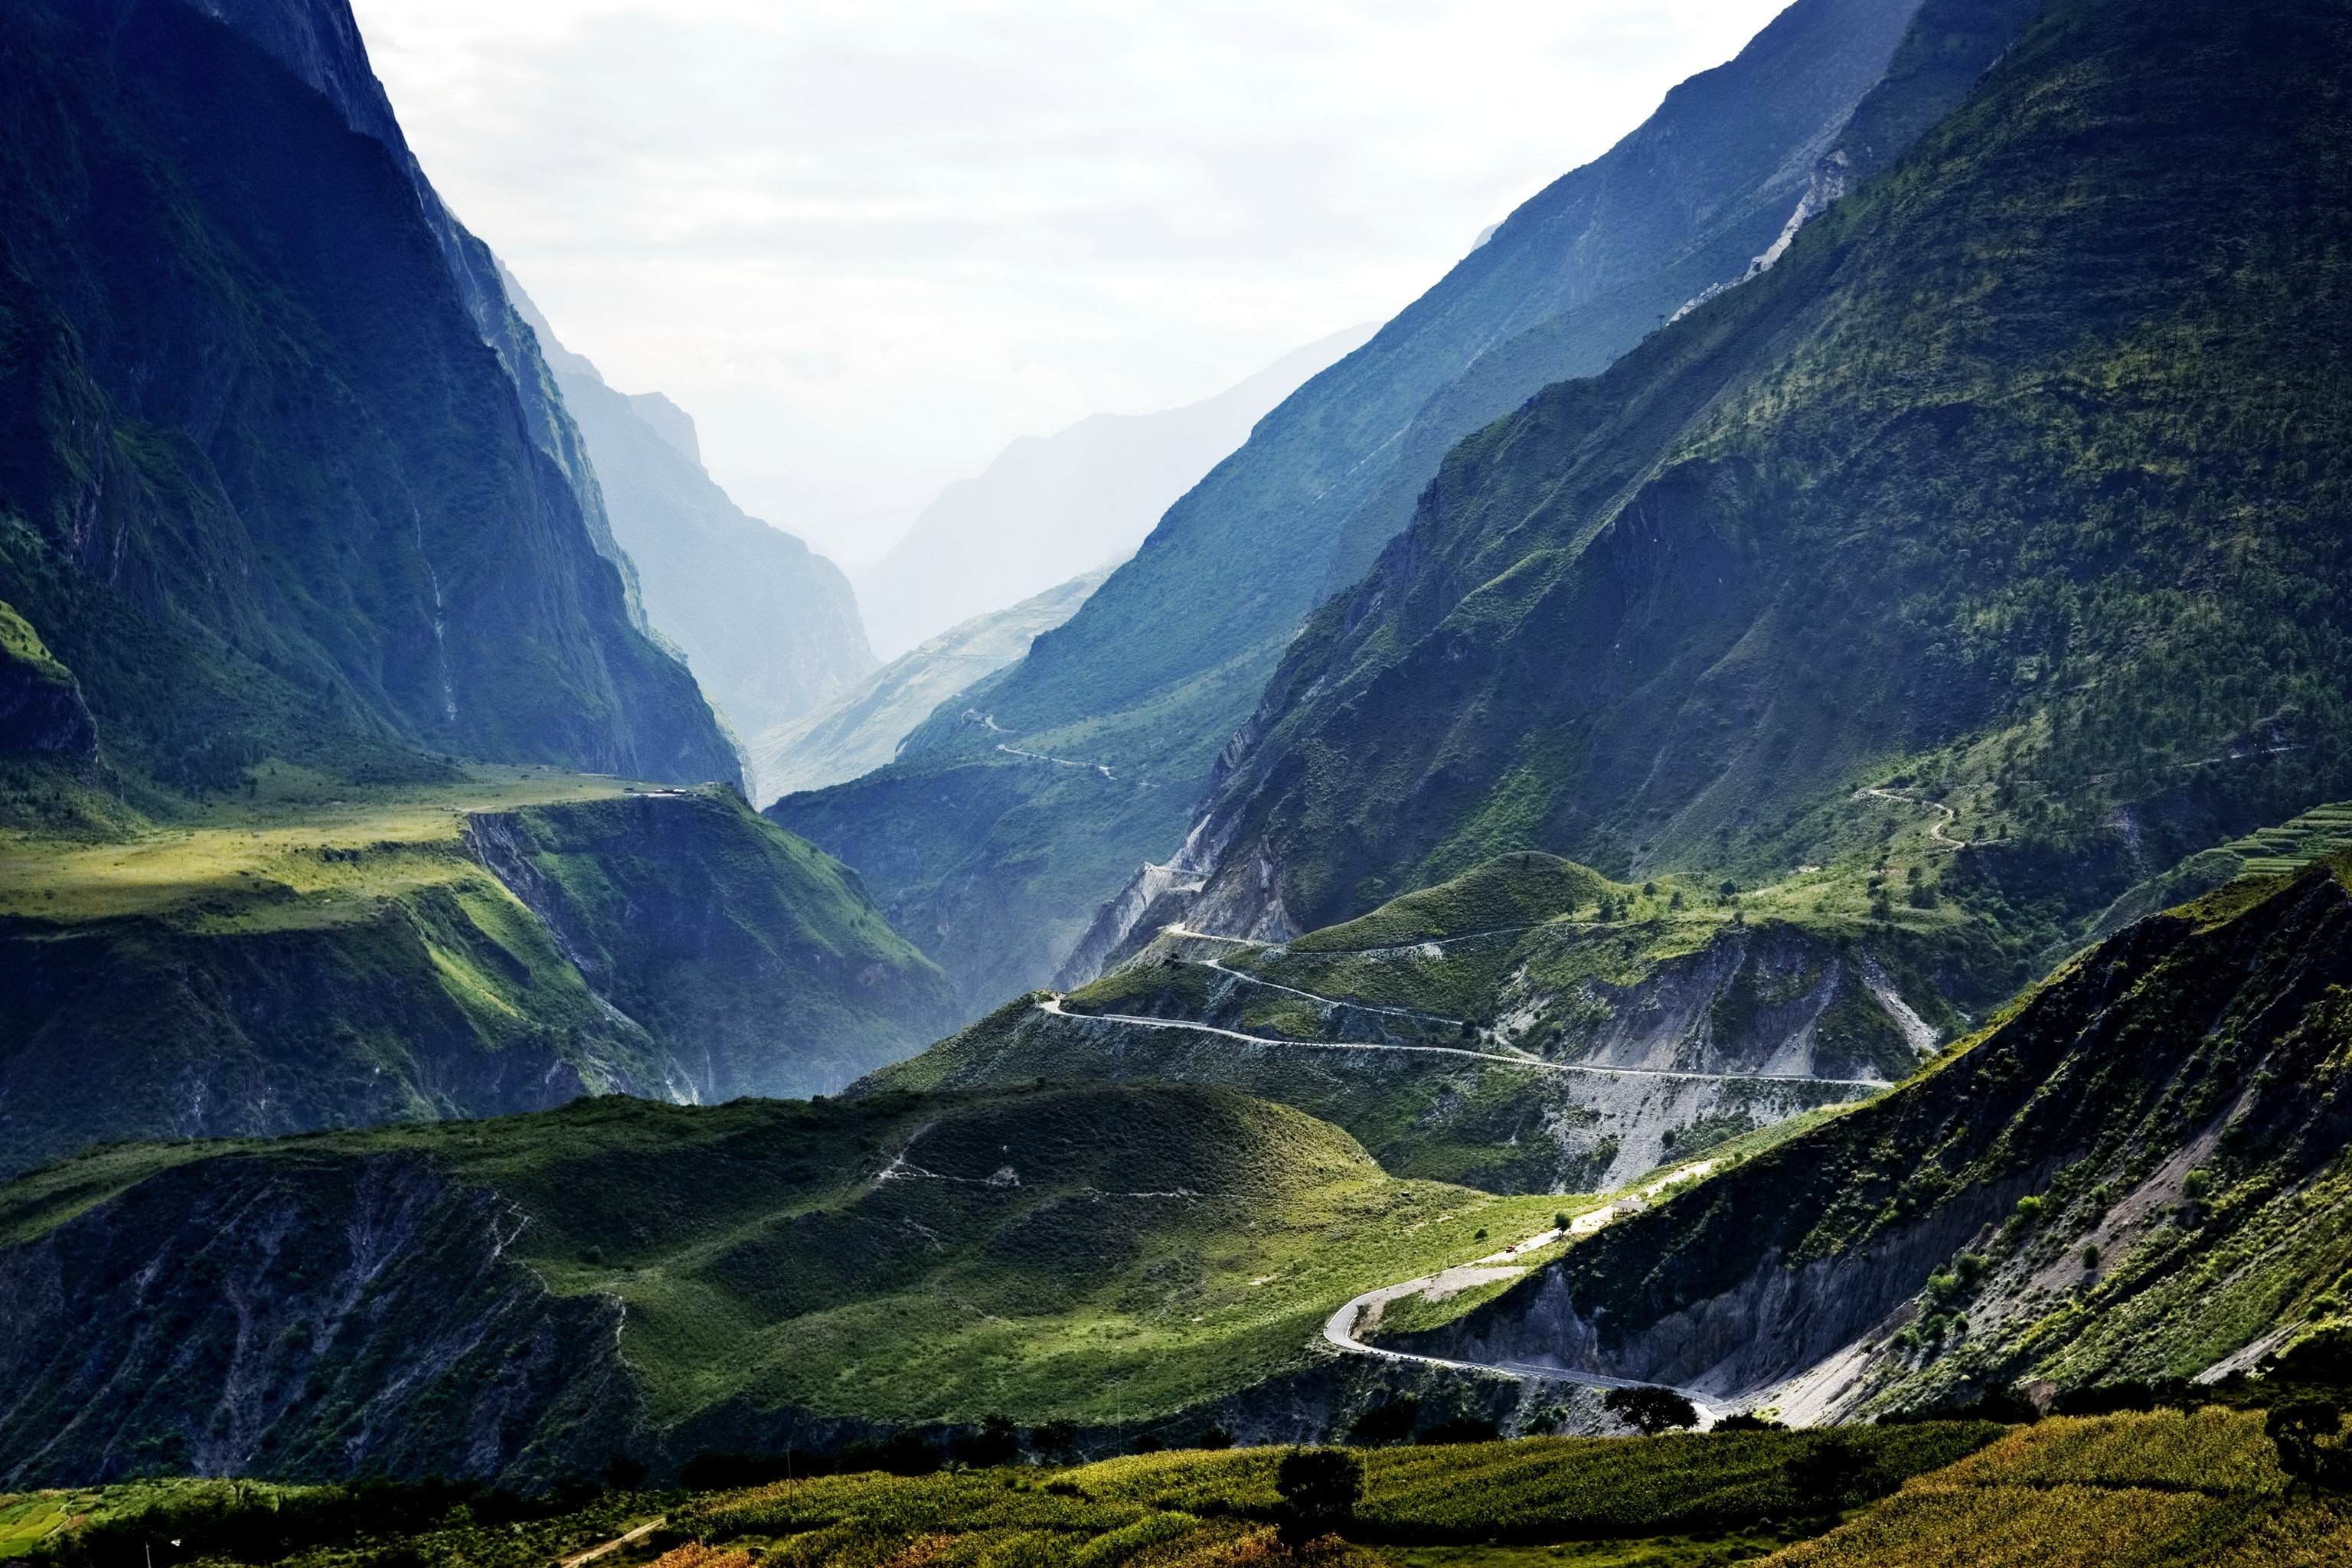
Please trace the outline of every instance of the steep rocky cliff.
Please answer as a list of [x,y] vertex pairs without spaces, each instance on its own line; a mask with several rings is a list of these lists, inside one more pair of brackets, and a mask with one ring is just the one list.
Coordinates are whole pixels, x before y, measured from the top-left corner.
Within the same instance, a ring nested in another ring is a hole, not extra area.
[[432,772],[418,752],[555,762],[658,779],[734,779],[736,762],[688,674],[633,626],[625,585],[573,485],[462,296],[406,163],[245,36],[172,0],[37,0],[15,9],[0,69],[12,120],[0,157],[0,198],[13,216],[0,288],[0,593],[79,680],[110,765],[184,790],[230,787],[257,757],[278,754],[351,774]]
[[527,302],[509,294],[508,280],[486,245],[467,230],[443,201],[408,144],[387,96],[373,70],[360,30],[346,0],[176,0],[240,32],[328,100],[348,128],[383,144],[409,181],[457,296],[510,381],[528,432],[565,475],[597,549],[617,566],[634,595],[633,567],[614,538],[582,441],[529,324]]
[[701,466],[693,420],[659,394],[627,395],[608,385],[590,361],[565,349],[528,297],[509,279],[510,296],[550,360],[565,406],[578,421],[614,533],[634,567],[646,613],[654,631],[680,649],[706,695],[740,743],[830,702],[876,668],[849,581],[835,565],[793,535],[742,512]]
[[755,816],[730,791],[647,795],[473,816],[466,829],[467,847],[541,920],[597,995],[660,1038],[697,1099],[718,1101],[747,1095],[790,1097],[836,1091],[865,1072],[911,1051],[952,1026],[956,1008],[939,970],[889,928],[849,870]]

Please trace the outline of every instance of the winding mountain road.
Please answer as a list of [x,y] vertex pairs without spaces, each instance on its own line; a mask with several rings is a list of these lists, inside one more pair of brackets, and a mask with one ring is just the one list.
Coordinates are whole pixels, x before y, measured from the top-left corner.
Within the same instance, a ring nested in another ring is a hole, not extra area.
[[[1525,1381],[1555,1382],[1604,1389],[1653,1386],[1635,1380],[1538,1363],[1474,1362],[1423,1355],[1365,1342],[1357,1337],[1367,1313],[1397,1300],[1418,1295],[1444,1295],[1523,1277],[1528,1267],[1517,1260],[1525,1255],[1567,1237],[1594,1234],[1615,1217],[1615,1205],[1603,1205],[1577,1217],[1566,1230],[1550,1229],[1479,1259],[1430,1275],[1367,1291],[1348,1301],[1327,1320],[1321,1333],[1325,1343],[1349,1354],[1454,1370],[1498,1373]],[[1639,1190],[1641,1197],[1653,1199],[1673,1185],[1704,1177],[1715,1168],[1711,1161],[1671,1173]],[[1675,1388],[1698,1412],[1702,1427],[1710,1426],[1731,1409],[1696,1391]]]
[[1210,969],[1237,981],[1299,997],[1328,1007],[1351,1009],[1370,1014],[1415,1019],[1457,1028],[1469,1026],[1463,1020],[1409,1008],[1369,1004],[1330,997],[1234,969],[1213,959],[1202,958],[1182,961]]
[[1889,1085],[1878,1079],[1838,1079],[1798,1074],[1725,1074],[1554,1062],[1537,1058],[1459,1047],[1391,1043],[1307,1041],[1260,1037],[1210,1025],[1114,1013],[1075,1013],[1065,1009],[1061,996],[1049,996],[1034,1004],[1038,1011],[1057,1018],[1114,1023],[1136,1027],[1199,1033],[1260,1047],[1350,1052],[1389,1052],[1457,1058],[1538,1071],[1612,1078],[1633,1078],[1684,1082],[1760,1082],[1883,1089]]
[[1930,825],[1929,837],[1945,851],[1955,851],[1969,847],[1971,841],[1951,837],[1946,830],[1957,821],[1957,812],[1948,805],[1891,789],[1870,787],[1858,791],[1857,795],[1923,808],[1937,814],[1937,819]]

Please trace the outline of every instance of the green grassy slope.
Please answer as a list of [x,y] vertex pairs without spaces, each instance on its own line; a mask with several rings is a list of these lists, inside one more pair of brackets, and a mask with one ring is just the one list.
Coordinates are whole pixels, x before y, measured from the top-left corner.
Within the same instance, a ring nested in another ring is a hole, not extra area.
[[698,781],[737,776],[731,752],[687,672],[632,626],[621,576],[599,551],[569,478],[534,438],[515,391],[459,296],[406,171],[383,143],[344,129],[333,108],[267,55],[192,7],[94,0],[33,0],[14,8],[0,94],[11,108],[0,173],[12,243],[0,289],[0,593],[79,680],[111,767],[181,790],[230,788],[256,758],[277,755],[362,776],[431,776],[416,749]]
[[[1166,931],[1121,968],[1045,1008],[1025,997],[869,1081],[871,1086],[931,1089],[1058,1080],[1167,1079],[1228,1085],[1344,1125],[1392,1173],[1452,1180],[1496,1191],[1596,1191],[1827,1105],[1865,1097],[1867,1080],[1895,1081],[2008,988],[2011,966],[1956,906],[1877,908],[1862,881],[1815,875],[1726,898],[1683,879],[1631,887],[1548,856],[1502,858],[1346,924],[1272,947]],[[1160,1028],[1123,1017],[1202,1025],[1200,1029]],[[1316,1045],[1411,1047],[1390,1050],[1310,1049]],[[1623,1071],[1555,1071],[1546,1064]]]
[[1802,1134],[1573,1251],[1546,1279],[1508,1293],[1439,1340],[1558,1355],[1663,1381],[1758,1394],[1820,1367],[1775,1395],[1811,1412],[1927,1405],[2039,1378],[2064,1386],[2251,1367],[2305,1336],[2337,1337],[2352,1238],[2342,1221],[2352,1130],[2337,1105],[2352,977],[2352,897],[2340,859],[2289,879],[2253,879],[2130,930],[2084,954],[1914,1081]]
[[2347,790],[2344,693],[2352,689],[2351,565],[2341,532],[2352,400],[2340,355],[2344,240],[2352,218],[2342,85],[2352,40],[2335,14],[2289,0],[2231,8],[2056,2],[1967,102],[1893,168],[1806,229],[1777,267],[1660,332],[1601,378],[1558,386],[1457,448],[1382,565],[1302,633],[1199,832],[1223,855],[1202,908],[1236,921],[1277,906],[1294,929],[1326,925],[1507,847],[1545,847],[1619,873],[1704,866],[1751,879],[1864,858],[1887,804],[1856,786],[1907,788],[1921,811],[1949,810],[1958,876],[2045,921],[2090,914],[2154,867]]
[[[1312,1365],[1320,1321],[1354,1293],[1475,1258],[1548,1227],[1558,1203],[1387,1178],[1345,1133],[1288,1110],[1214,1089],[1098,1088],[682,1109],[602,1099],[533,1116],[252,1143],[128,1149],[53,1166],[0,1192],[0,1310],[16,1329],[0,1351],[0,1380],[23,1393],[0,1416],[0,1473],[67,1479],[122,1473],[124,1467],[539,1473],[623,1446],[677,1459],[705,1447],[780,1448],[795,1429],[818,1445],[842,1423],[971,1420],[989,1411],[1100,1424],[1169,1415]],[[469,1415],[464,1370],[504,1358],[518,1363]],[[142,1390],[138,1399],[99,1402],[97,1379]],[[226,1430],[206,1423],[224,1400],[239,1414]],[[279,1257],[302,1237],[299,1269]]]
[[[1431,477],[1447,446],[1554,379],[1596,373],[1690,298],[1740,273],[1773,242],[1805,191],[1811,163],[1885,68],[1916,5],[1910,0],[1801,0],[1728,64],[1685,83],[1614,150],[1531,199],[1362,349],[1318,376],[1259,424],[1249,441],[1168,512],[1147,542],[1082,610],[984,690],[934,714],[898,763],[864,781],[779,804],[780,820],[861,870],[894,919],[943,961],[977,1010],[1053,977],[1094,911],[1145,862],[1173,852],[1221,748],[1248,716],[1300,622],[1327,593],[1356,577]],[[1111,776],[1039,764],[1007,772],[1005,745],[1111,769]],[[991,716],[1005,734],[964,721],[965,707]]]
[[545,770],[475,768],[443,784],[364,787],[278,765],[256,771],[253,793],[191,810],[182,821],[62,838],[48,830],[0,835],[0,941],[12,982],[0,991],[0,1171],[16,1172],[101,1139],[255,1133],[541,1108],[583,1091],[712,1097],[831,1088],[930,1038],[952,1016],[939,973],[887,927],[845,870],[751,814],[730,792],[666,792]]

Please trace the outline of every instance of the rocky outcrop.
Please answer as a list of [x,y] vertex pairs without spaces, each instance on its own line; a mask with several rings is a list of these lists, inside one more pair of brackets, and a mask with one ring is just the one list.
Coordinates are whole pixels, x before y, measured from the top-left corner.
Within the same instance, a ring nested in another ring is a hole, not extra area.
[[609,1454],[629,1444],[640,1405],[617,1351],[618,1303],[593,1296],[554,1297],[509,1249],[527,1216],[487,1189],[457,1185],[425,1160],[389,1152],[352,1160],[285,1153],[218,1159],[162,1173],[0,1255],[0,1486],[90,1485],[142,1474],[466,1476],[524,1484],[599,1471]]

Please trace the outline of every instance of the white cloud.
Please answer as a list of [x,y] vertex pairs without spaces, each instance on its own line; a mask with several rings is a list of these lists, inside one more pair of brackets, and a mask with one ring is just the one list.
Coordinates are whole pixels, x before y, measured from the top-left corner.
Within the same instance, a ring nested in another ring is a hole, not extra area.
[[1116,5],[1053,0],[354,0],[378,69],[427,169],[457,210],[516,268],[565,338],[626,389],[662,388],[698,416],[712,469],[749,507],[845,556],[878,551],[881,529],[1020,434],[1048,430],[1099,409],[1148,410],[1209,394],[1328,331],[1391,314],[1434,280],[1486,224],[1639,122],[1673,82],[1733,55],[1781,0],[1171,0]]

